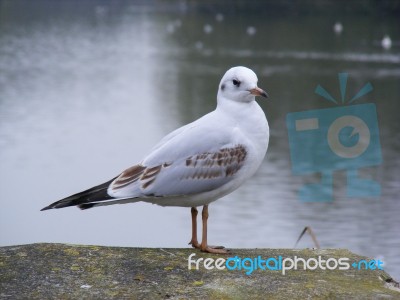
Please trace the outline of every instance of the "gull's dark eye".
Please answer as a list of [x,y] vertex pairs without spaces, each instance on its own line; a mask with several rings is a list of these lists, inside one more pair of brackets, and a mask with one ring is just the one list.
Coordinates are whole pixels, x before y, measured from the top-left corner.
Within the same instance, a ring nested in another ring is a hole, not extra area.
[[234,80],[232,81],[235,86],[239,87],[241,83],[241,82],[236,79],[232,79]]

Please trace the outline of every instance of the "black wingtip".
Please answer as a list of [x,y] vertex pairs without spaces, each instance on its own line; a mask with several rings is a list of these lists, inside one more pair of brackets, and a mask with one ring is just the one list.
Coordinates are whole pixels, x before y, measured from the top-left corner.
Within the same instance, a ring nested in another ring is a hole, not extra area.
[[54,208],[50,205],[48,206],[47,206],[41,209],[40,211],[44,211],[47,210],[52,209]]
[[[87,209],[96,206],[88,202],[96,201],[97,200],[102,201],[108,199],[112,199],[107,192],[108,186],[119,176],[117,176],[112,179],[104,183],[65,198],[51,204],[41,209],[41,211],[52,209],[57,209],[72,206],[78,206],[82,209]],[[86,204],[81,207],[81,205]]]

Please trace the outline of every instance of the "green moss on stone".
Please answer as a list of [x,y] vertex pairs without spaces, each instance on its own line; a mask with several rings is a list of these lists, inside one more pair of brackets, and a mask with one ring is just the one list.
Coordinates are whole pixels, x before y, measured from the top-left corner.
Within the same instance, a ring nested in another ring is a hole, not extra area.
[[[35,244],[0,248],[0,297],[5,295],[11,299],[29,298],[36,299],[126,298],[131,299],[241,299],[245,298],[258,299],[366,299],[377,298],[400,299],[400,292],[390,282],[390,275],[380,270],[337,270],[291,271],[284,275],[279,271],[270,271],[256,270],[250,275],[246,275],[245,271],[207,270],[202,267],[198,270],[188,270],[187,257],[192,253],[196,253],[196,258],[218,258],[219,256],[199,252],[193,249],[169,249],[106,247],[57,244]],[[230,256],[249,257],[278,257],[292,257],[296,255],[306,259],[320,255],[325,258],[347,257],[351,260],[366,259],[344,249],[326,249],[322,250],[302,249],[233,249]]]

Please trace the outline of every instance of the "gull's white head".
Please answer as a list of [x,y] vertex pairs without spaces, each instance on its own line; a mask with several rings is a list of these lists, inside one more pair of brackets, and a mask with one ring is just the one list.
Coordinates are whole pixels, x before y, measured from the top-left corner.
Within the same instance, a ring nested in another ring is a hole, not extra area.
[[222,99],[226,99],[238,102],[250,102],[255,100],[255,96],[262,96],[267,98],[268,94],[257,86],[258,79],[256,74],[250,69],[242,66],[237,66],[239,67],[234,67],[228,70],[223,77],[219,85],[218,96],[218,102]]

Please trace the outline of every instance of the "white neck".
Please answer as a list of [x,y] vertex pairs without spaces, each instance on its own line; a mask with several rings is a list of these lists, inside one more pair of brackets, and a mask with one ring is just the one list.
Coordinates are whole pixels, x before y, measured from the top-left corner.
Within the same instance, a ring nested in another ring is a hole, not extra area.
[[234,118],[239,117],[245,115],[252,115],[251,111],[257,108],[254,106],[259,107],[259,106],[255,100],[255,97],[253,97],[253,101],[247,102],[240,102],[227,99],[219,95],[218,94],[217,103],[217,110],[222,110],[226,113]]

